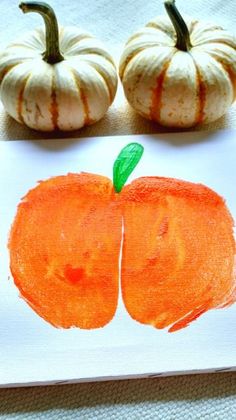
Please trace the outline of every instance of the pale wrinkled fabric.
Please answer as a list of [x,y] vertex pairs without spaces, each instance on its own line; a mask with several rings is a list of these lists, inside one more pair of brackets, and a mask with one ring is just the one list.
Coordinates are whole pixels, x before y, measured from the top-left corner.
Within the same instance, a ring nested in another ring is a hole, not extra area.
[[[232,373],[219,374],[113,382],[23,389],[0,390],[0,419],[7,419],[96,419],[145,420],[154,419],[180,420],[199,419],[203,420],[232,419],[236,418],[235,394],[236,390],[236,375]],[[123,46],[129,36],[157,15],[164,13],[162,0],[150,0],[146,2],[142,0],[79,0],[50,0],[50,4],[55,8],[61,25],[78,25],[102,39],[118,64]],[[115,101],[106,116],[99,123],[69,135],[76,137],[163,132],[165,130],[139,116],[128,107],[120,85]],[[236,32],[235,0],[209,0],[177,0],[178,6],[185,14],[198,18],[209,18],[217,24]],[[41,17],[31,14],[25,15],[17,8],[18,1],[0,0],[0,26],[1,30],[0,45],[1,49],[24,32],[42,23]],[[1,139],[27,139],[50,138],[52,134],[37,133],[22,126],[8,117],[0,106],[0,127]],[[196,128],[207,130],[211,129],[236,128],[236,105],[234,105],[225,117],[210,125]],[[60,134],[56,133],[56,137],[68,137],[68,133]]]

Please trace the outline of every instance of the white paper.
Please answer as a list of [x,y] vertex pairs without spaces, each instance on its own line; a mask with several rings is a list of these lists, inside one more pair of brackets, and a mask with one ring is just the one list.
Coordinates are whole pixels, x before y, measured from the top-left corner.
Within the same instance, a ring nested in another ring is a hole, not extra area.
[[113,163],[123,146],[133,141],[141,143],[145,147],[144,155],[129,180],[142,176],[154,175],[173,177],[207,185],[224,197],[233,216],[236,221],[236,131],[207,132],[90,138],[75,140],[13,141],[0,142],[0,386],[31,385],[47,383],[60,383],[133,377],[153,376],[210,371],[236,370],[236,305],[226,309],[208,311],[185,329],[172,333],[137,323],[126,313],[121,299],[114,319],[106,327],[96,330],[64,329],[56,329],[42,319],[21,299],[10,275],[7,245],[9,231],[21,198],[40,180],[70,172],[91,172],[112,177],[112,169]]

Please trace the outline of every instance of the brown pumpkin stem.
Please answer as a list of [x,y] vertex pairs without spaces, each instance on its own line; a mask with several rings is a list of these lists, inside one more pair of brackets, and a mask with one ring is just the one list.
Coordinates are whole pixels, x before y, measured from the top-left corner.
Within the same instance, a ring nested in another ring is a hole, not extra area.
[[33,12],[39,13],[43,17],[45,25],[46,32],[45,36],[46,44],[46,49],[43,55],[43,60],[50,64],[54,64],[64,60],[64,58],[60,52],[59,43],[59,33],[57,20],[55,14],[53,10],[47,3],[41,2],[31,2],[25,1],[27,2],[21,2],[19,6],[24,13]]
[[179,50],[185,51],[189,51],[190,47],[191,49],[191,44],[189,31],[187,26],[181,15],[178,10],[175,4],[175,0],[165,0],[164,5],[170,19],[175,29],[177,37],[176,46]]

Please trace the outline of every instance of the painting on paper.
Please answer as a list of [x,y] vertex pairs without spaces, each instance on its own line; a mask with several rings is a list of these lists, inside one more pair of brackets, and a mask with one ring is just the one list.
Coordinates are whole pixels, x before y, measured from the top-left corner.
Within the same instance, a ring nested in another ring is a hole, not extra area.
[[[118,305],[119,275],[119,255],[121,255],[121,287],[123,299],[128,312],[134,320],[160,328],[171,326],[169,331],[174,331],[185,326],[209,309],[227,306],[236,299],[234,266],[235,254],[235,243],[233,233],[233,220],[222,197],[202,184],[196,184],[172,178],[152,177],[143,177],[122,188],[130,169],[143,152],[142,145],[131,143],[122,150],[114,166],[114,184],[106,177],[87,173],[58,176],[42,182],[25,196],[20,204],[10,237],[9,246],[11,257],[11,269],[14,280],[22,295],[32,308],[51,324],[62,328],[77,327],[90,329],[102,327],[112,320]],[[123,241],[122,236],[122,218],[124,222]]]
[[[17,302],[17,306],[9,305],[9,320],[24,313],[38,330],[43,343],[45,331],[49,337],[56,337],[66,357],[68,346],[77,347],[78,355],[82,346],[97,347],[97,342],[104,351],[109,350],[109,337],[117,336],[116,348],[120,342],[127,349],[140,343],[144,359],[147,346],[154,345],[158,353],[164,341],[169,353],[183,351],[183,340],[192,340],[192,351],[206,352],[204,346],[209,347],[209,341],[203,339],[210,334],[212,324],[219,333],[227,322],[226,344],[233,340],[228,319],[236,324],[235,300],[236,296],[234,221],[236,213],[232,205],[235,189],[232,184],[236,176],[223,168],[228,158],[231,165],[234,145],[231,140],[233,133],[226,132],[214,137],[214,149],[212,137],[203,140],[196,134],[197,140],[189,143],[186,132],[184,145],[178,144],[178,135],[170,135],[173,139],[144,136],[122,137],[120,141],[112,139],[93,139],[66,145],[66,142],[55,141],[55,150],[47,148],[46,142],[19,142],[1,147],[7,156],[2,171],[2,197],[6,190],[6,180],[11,170],[11,181],[17,180],[14,189],[14,200],[9,199],[11,210],[4,229],[7,234],[2,243],[8,258],[4,261],[8,275],[7,286]],[[208,150],[216,150],[215,164],[201,172],[202,159]],[[157,369],[168,373],[168,362],[153,363]],[[23,157],[15,174],[11,164],[19,157]],[[225,143],[224,163],[219,152]],[[21,328],[28,328],[25,317],[21,323]],[[99,161],[93,153],[94,145],[100,157]],[[210,346],[211,351],[216,347],[218,338]],[[78,171],[74,170],[76,157],[78,161]],[[27,168],[34,171],[26,176]],[[181,357],[184,372],[184,353]],[[38,159],[38,164],[33,165],[33,159]],[[44,171],[43,161],[49,166]],[[186,362],[186,371],[192,365]],[[46,354],[52,351],[49,344]],[[116,373],[112,376],[123,376]]]

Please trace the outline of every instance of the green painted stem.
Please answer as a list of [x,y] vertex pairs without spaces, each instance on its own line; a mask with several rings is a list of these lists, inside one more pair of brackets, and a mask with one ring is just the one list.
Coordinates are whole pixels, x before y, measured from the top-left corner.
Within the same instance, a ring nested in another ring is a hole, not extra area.
[[53,10],[47,3],[41,2],[31,2],[25,1],[27,2],[22,2],[19,6],[24,13],[34,12],[38,13],[43,17],[45,25],[46,32],[45,36],[46,42],[46,49],[43,55],[43,60],[50,64],[54,64],[64,60],[64,58],[61,53],[59,47],[59,35],[57,19]]
[[174,27],[176,32],[177,37],[176,48],[183,51],[187,51],[191,48],[191,44],[189,31],[186,24],[178,10],[175,4],[175,0],[165,0],[164,4],[165,8]]
[[113,170],[113,182],[114,188],[117,193],[121,192],[122,189],[125,183],[132,172],[137,165],[141,158],[144,150],[143,146],[137,143],[130,143],[122,149],[114,163]]

